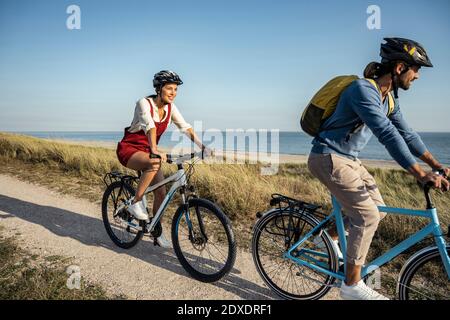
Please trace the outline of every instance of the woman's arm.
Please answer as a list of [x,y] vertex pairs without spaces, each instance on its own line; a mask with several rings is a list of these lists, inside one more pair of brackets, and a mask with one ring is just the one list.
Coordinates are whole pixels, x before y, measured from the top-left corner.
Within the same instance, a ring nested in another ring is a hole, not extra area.
[[203,150],[206,148],[202,143],[192,128],[188,128],[185,132],[185,133],[190,139],[192,141],[199,147]]
[[204,153],[206,149],[207,153],[212,155],[212,151],[207,148],[203,144],[194,131],[191,125],[185,121],[183,117],[176,106],[172,104],[172,120],[175,125],[190,138],[190,140],[194,142]]
[[168,159],[167,158],[166,154],[159,152],[157,147],[156,138],[156,131],[157,131],[155,127],[154,127],[147,131],[147,137],[149,142],[151,155],[152,153],[161,157],[162,162],[164,162]]

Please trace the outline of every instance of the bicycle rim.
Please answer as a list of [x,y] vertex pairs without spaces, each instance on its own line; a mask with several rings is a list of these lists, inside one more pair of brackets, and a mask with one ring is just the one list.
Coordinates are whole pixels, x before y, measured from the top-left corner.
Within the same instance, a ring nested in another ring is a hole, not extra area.
[[228,218],[213,205],[209,205],[201,200],[190,201],[188,216],[183,207],[178,210],[175,217],[172,232],[172,238],[175,251],[182,265],[195,279],[206,282],[210,282],[217,281],[230,271],[234,263],[236,252],[236,247],[233,235]]
[[[252,241],[252,255],[258,271],[265,283],[284,299],[307,300],[319,299],[327,293],[335,279],[305,266],[302,266],[283,256],[292,245],[319,223],[312,217],[295,213],[289,219],[289,213],[275,212],[260,220],[256,226]],[[323,232],[321,238],[325,247],[320,249],[312,241],[313,235],[299,249],[312,250],[316,253],[298,256],[302,259],[310,258],[312,262],[330,270],[336,270],[336,259],[327,234]]]
[[[102,214],[105,227],[108,234],[113,242],[120,247],[125,248],[129,248],[135,245],[139,241],[143,234],[143,232],[138,228],[142,228],[142,222],[134,218],[125,210],[119,209],[124,206],[125,202],[134,195],[134,190],[129,186],[118,181],[110,185],[105,192],[102,203]],[[130,223],[136,227],[130,227]]]
[[439,252],[435,251],[434,253],[419,260],[410,270],[405,276],[405,280],[400,283],[400,298],[408,300],[450,300],[450,282]]

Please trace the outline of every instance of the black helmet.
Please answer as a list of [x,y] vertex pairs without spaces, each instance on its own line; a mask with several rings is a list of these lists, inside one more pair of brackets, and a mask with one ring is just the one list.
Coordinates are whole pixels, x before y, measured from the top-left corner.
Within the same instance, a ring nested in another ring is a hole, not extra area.
[[162,70],[154,75],[153,84],[154,88],[158,90],[164,85],[168,83],[174,83],[178,85],[184,84],[180,78],[175,72],[166,70]]
[[396,61],[400,60],[410,65],[414,65],[426,67],[433,67],[433,66],[425,50],[422,45],[414,41],[408,39],[400,38],[384,38],[386,43],[381,44],[380,55],[382,58],[382,63],[387,63],[392,61]]

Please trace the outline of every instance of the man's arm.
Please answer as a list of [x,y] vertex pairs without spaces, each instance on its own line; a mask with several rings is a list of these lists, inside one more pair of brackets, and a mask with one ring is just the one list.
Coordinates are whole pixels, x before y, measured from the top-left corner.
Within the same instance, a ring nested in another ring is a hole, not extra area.
[[425,145],[422,141],[419,135],[414,130],[410,128],[405,120],[398,104],[395,107],[394,111],[389,117],[391,121],[397,129],[407,144],[409,149],[413,155],[420,159],[430,166],[431,170],[444,170],[447,176],[450,174],[450,169],[445,167],[437,160],[434,157],[427,149]]
[[426,163],[430,166],[432,170],[440,170],[445,169],[443,165],[433,157],[433,155],[428,151],[426,151],[421,157],[420,155],[420,159]]

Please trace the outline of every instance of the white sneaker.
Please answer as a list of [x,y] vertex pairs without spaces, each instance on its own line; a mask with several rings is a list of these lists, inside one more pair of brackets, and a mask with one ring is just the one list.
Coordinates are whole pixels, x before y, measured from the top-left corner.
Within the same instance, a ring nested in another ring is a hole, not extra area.
[[[313,243],[320,249],[325,249],[325,244],[320,235],[318,235],[313,239]],[[337,253],[339,259],[343,259],[343,255],[339,247],[339,243],[338,240],[334,240],[332,239],[331,243],[334,249]]]
[[160,247],[165,248],[172,248],[172,245],[170,241],[165,238],[164,233],[162,233],[156,240],[157,243]]
[[145,207],[142,201],[138,201],[138,202],[128,206],[127,210],[135,217],[139,220],[146,220],[148,219],[148,215]]
[[352,286],[347,286],[343,280],[340,291],[340,295],[342,299],[347,300],[390,300],[390,299],[380,294],[366,285],[362,279],[358,283]]

